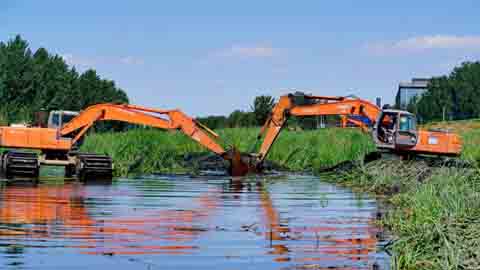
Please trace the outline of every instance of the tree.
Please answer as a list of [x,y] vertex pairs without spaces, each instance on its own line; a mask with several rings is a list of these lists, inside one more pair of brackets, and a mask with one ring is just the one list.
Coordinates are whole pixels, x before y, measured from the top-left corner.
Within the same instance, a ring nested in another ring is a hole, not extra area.
[[232,128],[245,127],[252,127],[256,126],[263,125],[267,118],[273,108],[275,101],[271,96],[257,96],[254,101],[251,111],[234,110],[228,117],[222,116],[209,116],[205,117],[197,118],[197,120],[209,127],[215,129],[219,129],[228,127]]
[[255,97],[255,99],[253,105],[251,106],[251,110],[254,114],[257,126],[258,125],[263,125],[266,120],[271,112],[275,104],[275,99],[271,96],[270,96],[263,95]]
[[51,54],[44,48],[40,48],[32,54],[27,42],[18,35],[6,43],[0,42],[0,97],[2,104],[0,111],[0,120],[4,122],[25,121],[31,120],[33,113],[42,109],[49,110],[71,110],[78,111],[89,105],[102,102],[128,103],[128,97],[124,91],[116,87],[113,81],[103,79],[93,70],[88,70],[80,75],[75,69],[69,67],[61,56]]
[[239,110],[234,110],[229,116],[227,120],[228,126],[229,127],[233,128],[240,127],[246,127],[255,126],[255,118],[253,113],[251,112],[246,112]]
[[227,126],[227,117],[223,116],[209,116],[205,117],[202,117],[195,119],[204,125],[212,129],[219,129],[226,128]]
[[480,117],[480,62],[465,62],[460,66],[455,68],[448,76],[444,76],[433,78],[429,84],[427,92],[423,94],[416,105],[419,116],[426,121],[442,120],[445,116],[446,119],[459,119],[476,118]]
[[17,35],[15,38],[0,46],[2,58],[2,65],[0,69],[2,73],[3,81],[4,86],[0,94],[0,98],[2,101],[3,111],[7,119],[18,119],[28,105],[28,100],[33,100],[33,91],[32,78],[33,74],[32,69],[32,55],[27,42]]

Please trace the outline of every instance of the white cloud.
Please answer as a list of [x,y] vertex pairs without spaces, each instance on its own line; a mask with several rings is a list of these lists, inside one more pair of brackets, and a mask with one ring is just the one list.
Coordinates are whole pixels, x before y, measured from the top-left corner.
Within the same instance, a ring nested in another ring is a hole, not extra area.
[[91,59],[74,55],[70,53],[65,53],[67,54],[62,54],[60,55],[65,61],[68,65],[77,66],[92,66],[96,64],[96,63],[95,59]]
[[265,58],[272,57],[279,51],[271,46],[265,45],[244,46],[234,45],[229,48],[217,52],[213,55],[224,57],[237,57],[260,58]]
[[436,49],[480,49],[480,36],[467,36],[445,35],[433,35],[429,36],[419,36],[393,42],[382,42],[367,44],[367,48],[370,52],[382,54],[388,53],[409,52],[415,52]]
[[144,64],[144,60],[143,59],[131,56],[127,56],[120,59],[120,61],[121,63],[129,65],[140,65]]
[[143,59],[131,56],[120,57],[116,58],[112,57],[108,58],[109,57],[87,57],[75,55],[70,53],[62,54],[61,53],[61,57],[65,60],[66,63],[70,65],[84,68],[88,67],[92,67],[99,64],[113,64],[136,65],[140,65],[145,63]]

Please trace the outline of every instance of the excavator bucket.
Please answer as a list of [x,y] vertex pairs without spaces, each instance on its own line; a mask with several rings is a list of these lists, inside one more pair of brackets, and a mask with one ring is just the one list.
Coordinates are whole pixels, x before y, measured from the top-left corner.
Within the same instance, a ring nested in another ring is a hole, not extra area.
[[230,149],[224,157],[224,159],[230,162],[230,165],[229,172],[231,176],[244,176],[248,174],[249,173],[257,172],[255,167],[251,161],[251,157],[247,154],[243,154],[234,147]]

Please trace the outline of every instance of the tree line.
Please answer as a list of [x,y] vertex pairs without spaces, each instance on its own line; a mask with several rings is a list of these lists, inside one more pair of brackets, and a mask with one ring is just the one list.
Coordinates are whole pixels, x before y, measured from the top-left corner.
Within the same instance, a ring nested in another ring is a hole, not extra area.
[[90,105],[103,102],[122,103],[129,103],[128,95],[121,89],[117,87],[113,81],[101,78],[94,69],[89,69],[80,74],[74,67],[69,67],[61,56],[49,53],[46,48],[40,48],[33,52],[29,47],[29,43],[18,35],[6,42],[0,42],[0,99],[2,103],[0,110],[0,116],[3,124],[22,121],[31,121],[35,112],[43,110],[48,111],[60,109],[78,111]]
[[[254,98],[253,103],[248,111],[236,110],[231,113],[227,116],[210,116],[197,118],[198,121],[213,129],[247,127],[256,127],[264,125],[264,124],[271,113],[276,101],[272,96],[266,95],[262,95]],[[285,125],[293,129],[300,129],[304,130],[309,129],[317,129],[320,125],[320,118],[316,116],[308,116],[300,117],[290,116]],[[324,123],[330,126],[333,126],[339,123],[339,118],[336,116],[323,117]]]
[[457,120],[475,118],[480,118],[480,62],[464,62],[459,66],[454,68],[450,74],[443,76],[435,77],[429,82],[427,91],[422,95],[413,99],[407,107],[408,111],[415,113],[422,122],[445,120]]
[[259,126],[263,125],[269,115],[275,104],[275,99],[271,96],[266,95],[256,96],[251,106],[249,111],[236,110],[231,113],[227,116],[213,116],[201,117],[197,118],[198,121],[212,129],[232,128],[243,127],[250,127]]

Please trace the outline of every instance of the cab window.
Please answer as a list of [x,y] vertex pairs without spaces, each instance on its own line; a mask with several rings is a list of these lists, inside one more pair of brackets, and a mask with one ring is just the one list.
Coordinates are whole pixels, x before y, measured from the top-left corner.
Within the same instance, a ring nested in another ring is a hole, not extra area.
[[76,117],[76,115],[70,114],[64,114],[62,120],[62,125],[65,125],[66,124],[75,117]]
[[59,115],[58,113],[54,113],[52,116],[52,122],[53,126],[58,127],[60,123],[59,122],[60,118],[59,120]]
[[415,118],[411,115],[401,115],[399,120],[400,120],[399,126],[399,130],[402,131],[408,131],[415,130],[416,128],[416,123]]

